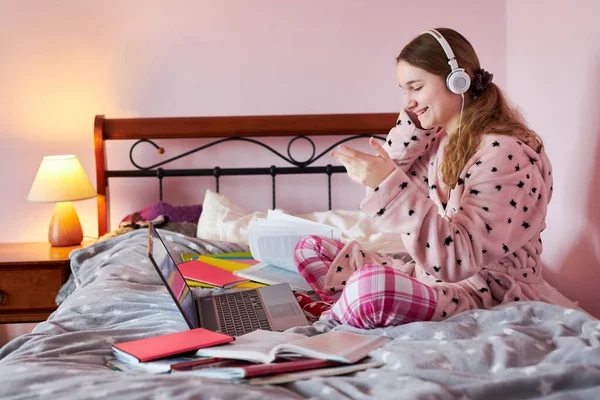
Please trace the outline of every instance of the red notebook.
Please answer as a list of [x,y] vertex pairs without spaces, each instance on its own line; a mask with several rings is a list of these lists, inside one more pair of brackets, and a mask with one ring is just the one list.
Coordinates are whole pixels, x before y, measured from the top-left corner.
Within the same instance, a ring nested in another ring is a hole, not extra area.
[[164,335],[152,337],[112,345],[112,350],[115,356],[123,361],[132,362],[145,362],[167,357],[230,342],[234,340],[232,336],[207,330],[202,328],[195,329]]
[[283,361],[267,364],[258,364],[246,362],[239,360],[230,360],[219,358],[209,358],[199,362],[195,361],[180,364],[172,367],[172,373],[180,372],[219,379],[229,380],[246,379],[259,376],[276,375],[293,372],[345,365],[339,362],[319,359],[300,359],[287,361]]
[[212,285],[223,288],[229,288],[243,282],[248,282],[248,279],[237,276],[231,272],[204,262],[196,260],[192,260],[178,265],[178,268],[185,279],[191,280]]
[[240,374],[243,378],[248,378],[260,376],[281,374],[291,372],[303,371],[305,370],[344,365],[344,364],[334,361],[318,359],[304,359],[302,360],[283,361],[267,364],[258,364],[236,367],[238,368],[232,367],[231,372],[233,376],[238,377],[236,373]]

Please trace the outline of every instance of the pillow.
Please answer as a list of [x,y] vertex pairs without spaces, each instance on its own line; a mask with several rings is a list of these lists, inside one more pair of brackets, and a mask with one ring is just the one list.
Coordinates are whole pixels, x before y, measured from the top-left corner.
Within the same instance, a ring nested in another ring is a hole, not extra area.
[[[251,212],[220,194],[207,190],[203,204],[203,210],[198,221],[197,232],[198,238],[244,244],[248,245],[248,229],[254,221],[267,217],[265,212]],[[367,250],[382,253],[393,253],[404,252],[405,248],[399,234],[387,231],[378,226],[373,219],[367,217],[363,211],[333,210],[300,215],[298,217],[332,226],[339,228],[342,233],[342,242],[357,240]]]
[[258,212],[252,213],[243,207],[236,204],[224,196],[207,189],[203,203],[203,210],[198,220],[196,236],[199,238],[209,240],[217,240],[226,242],[248,244],[248,228],[251,222],[260,218],[266,218],[266,213],[262,213]]
[[[197,205],[183,206],[173,206],[165,202],[159,201],[137,212],[144,220],[151,221],[160,216],[166,216],[169,218],[169,222],[187,222],[196,224],[202,212],[203,208],[202,204]],[[134,212],[124,218],[121,222],[131,222]]]

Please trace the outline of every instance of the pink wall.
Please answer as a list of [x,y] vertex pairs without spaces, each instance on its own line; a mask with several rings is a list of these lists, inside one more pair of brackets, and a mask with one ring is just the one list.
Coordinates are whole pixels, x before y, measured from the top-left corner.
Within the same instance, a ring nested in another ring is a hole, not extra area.
[[[439,26],[456,27],[472,41],[483,63],[544,138],[554,167],[555,189],[544,237],[548,281],[600,317],[600,306],[594,296],[600,284],[600,214],[593,196],[600,190],[600,180],[593,174],[599,167],[600,127],[600,28],[595,20],[600,8],[596,0],[579,0],[576,7],[565,0],[510,0],[481,3],[473,0],[463,0],[460,7],[443,0],[420,5],[406,1],[353,2],[334,0],[326,2],[236,1],[179,1],[176,7],[165,1],[117,2],[90,3],[71,0],[44,2],[26,0],[5,6],[0,14],[0,88],[0,134],[2,138],[0,178],[0,217],[5,227],[0,233],[0,241],[44,241],[53,205],[28,203],[24,200],[43,155],[75,153],[95,183],[92,143],[93,115],[100,113],[112,117],[380,112],[398,111],[402,100],[395,81],[394,58],[405,42],[423,29]],[[223,192],[252,210],[264,210],[269,204],[269,178],[231,179],[222,182]],[[123,180],[112,181],[114,200],[112,226],[125,214],[156,200],[156,189]],[[292,177],[278,180],[278,206],[298,212],[326,208],[326,198],[303,191],[299,197]],[[205,189],[214,185],[211,180],[167,180],[166,185],[174,204],[200,203]],[[355,209],[364,191],[343,176],[334,177],[337,195],[333,207]],[[87,236],[96,235],[95,200],[75,203]],[[108,158],[112,168],[126,168],[122,155],[128,148],[110,145]],[[236,166],[254,166],[256,159],[237,149]],[[223,150],[218,149],[201,165],[213,167]],[[304,186],[324,185],[323,178],[303,178]],[[176,154],[182,143],[167,145],[168,155]],[[284,152],[286,142],[274,140],[274,144]],[[266,189],[246,194],[258,185]],[[464,19],[467,8],[473,15]]]
[[542,0],[509,0],[507,4],[508,60],[508,90],[513,101],[520,106],[531,126],[542,135],[553,167],[554,183],[554,196],[549,208],[548,227],[542,237],[544,241],[544,261],[547,266],[545,276],[547,280],[570,298],[578,300],[585,309],[600,318],[600,303],[596,297],[600,284],[600,214],[598,196],[600,192],[600,97],[600,27],[598,20],[600,5],[596,0],[581,0],[574,2],[563,0],[546,1]]
[[[95,184],[91,129],[95,113],[112,117],[387,112],[399,111],[402,96],[395,81],[394,58],[408,40],[428,27],[453,26],[471,38],[485,65],[495,72],[499,83],[506,84],[506,3],[500,0],[481,8],[479,1],[464,0],[461,8],[442,0],[424,5],[406,1],[288,1],[267,0],[253,1],[144,1],[143,8],[140,2],[84,2],[73,0],[46,2],[27,0],[6,5],[0,14],[0,88],[0,132],[2,136],[0,181],[4,190],[0,198],[0,216],[6,229],[0,230],[0,241],[46,241],[47,224],[54,205],[27,203],[25,199],[43,155],[75,153]],[[112,218],[113,227],[122,216],[157,199],[157,190],[126,180],[111,181],[114,198]],[[269,189],[269,177],[250,180],[223,180],[223,191],[252,210],[264,210],[270,203],[267,191],[248,192],[258,185]],[[278,183],[278,206],[298,212],[327,208],[325,197],[305,190],[296,198],[297,188],[287,176]],[[179,205],[201,202],[205,188],[215,186],[211,180],[167,180],[167,185],[178,192],[165,199]],[[365,192],[342,175],[334,178],[337,195],[334,207],[354,209]],[[95,199],[75,203],[86,235],[96,235]],[[253,166],[254,159],[240,150],[236,160],[239,166]],[[304,186],[324,185],[325,177],[303,179]],[[126,168],[125,164],[108,153],[112,168]],[[179,144],[167,146],[168,155],[176,154]],[[470,9],[474,16],[464,19],[464,9]],[[213,167],[217,162],[210,158],[203,166]],[[285,142],[278,142],[279,148],[285,152]],[[120,154],[122,145],[110,148]]]

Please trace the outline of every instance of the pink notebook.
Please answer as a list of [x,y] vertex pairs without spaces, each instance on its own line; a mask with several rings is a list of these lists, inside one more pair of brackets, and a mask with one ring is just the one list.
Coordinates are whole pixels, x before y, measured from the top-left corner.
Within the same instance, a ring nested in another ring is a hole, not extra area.
[[113,353],[122,359],[132,362],[145,362],[184,353],[233,341],[234,337],[220,333],[211,331],[201,328],[194,329],[165,335],[151,337],[112,345]]
[[243,282],[247,282],[249,280],[235,275],[231,272],[197,260],[193,260],[177,265],[178,268],[185,279],[191,280],[224,288],[228,288]]

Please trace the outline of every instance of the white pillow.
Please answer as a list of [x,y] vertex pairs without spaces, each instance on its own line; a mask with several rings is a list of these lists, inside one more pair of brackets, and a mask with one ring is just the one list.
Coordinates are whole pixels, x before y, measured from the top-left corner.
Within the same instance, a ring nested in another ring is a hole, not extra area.
[[[198,238],[236,243],[248,244],[248,229],[255,220],[267,217],[265,212],[251,212],[220,194],[207,190],[203,204],[203,209],[198,222],[197,233]],[[398,233],[387,232],[377,225],[374,220],[361,211],[335,210],[299,215],[298,217],[336,227],[342,231],[342,241],[345,243],[351,240],[357,240],[367,250],[383,253],[391,253],[404,252],[405,248]]]
[[259,218],[266,218],[266,213],[262,213],[258,212],[252,213],[243,207],[236,204],[224,196],[207,189],[203,204],[203,208],[198,221],[196,236],[201,239],[214,240],[236,243],[248,244],[248,228],[251,222]]

